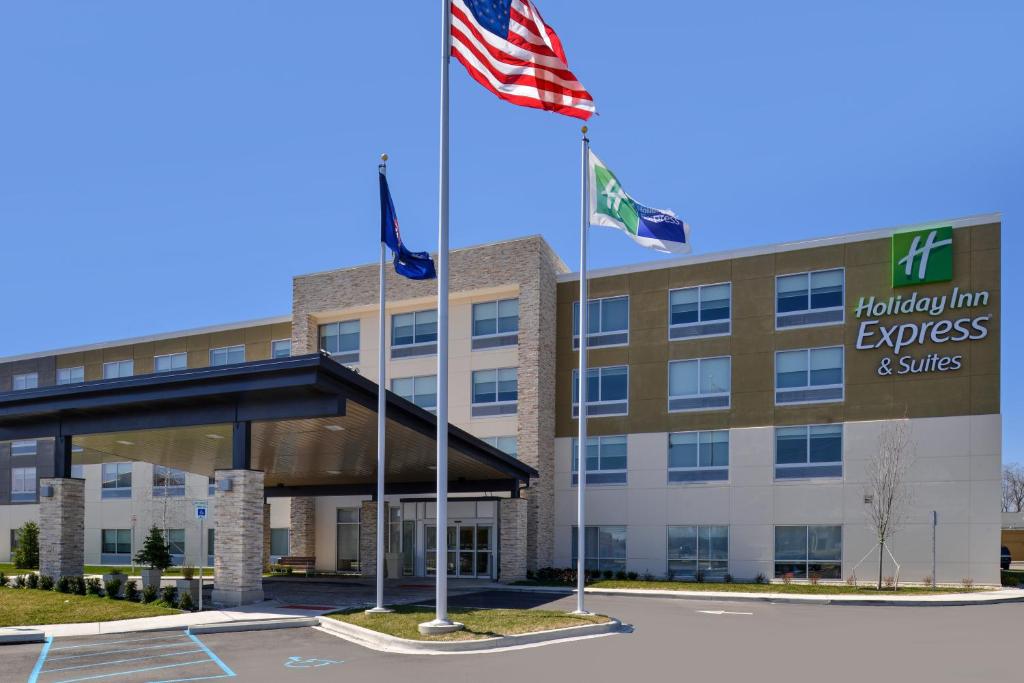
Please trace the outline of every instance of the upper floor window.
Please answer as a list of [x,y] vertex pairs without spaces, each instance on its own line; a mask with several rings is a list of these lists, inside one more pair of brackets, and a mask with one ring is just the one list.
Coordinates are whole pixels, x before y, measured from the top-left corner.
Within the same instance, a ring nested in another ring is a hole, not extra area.
[[775,577],[841,579],[842,548],[842,527],[838,525],[775,526]]
[[154,497],[171,497],[184,496],[185,492],[185,472],[177,469],[159,465],[154,465],[153,474],[153,490],[152,492]]
[[179,353],[160,355],[154,356],[154,372],[163,372],[183,369],[187,368],[187,352],[179,352]]
[[842,425],[831,424],[790,427],[778,427],[775,431],[776,446],[775,461],[775,479],[817,477],[842,477]]
[[[586,453],[586,485],[597,484],[627,484],[627,462],[628,456],[627,437],[624,435],[588,437]],[[574,438],[572,442],[572,485],[577,486],[579,465],[578,461],[579,447],[579,440]]]
[[[610,366],[587,369],[587,416],[592,417],[628,414],[628,400],[629,366]],[[579,392],[578,369],[574,369],[572,386],[573,416],[578,417]]]
[[491,437],[481,437],[481,440],[513,457],[518,457],[518,441],[517,436],[493,436]]
[[127,377],[132,376],[134,371],[134,363],[132,359],[117,361],[103,363],[103,379],[109,379]]
[[426,310],[392,315],[392,336],[391,341],[392,347],[391,354],[392,358],[401,358],[435,354],[437,349],[437,309]]
[[484,417],[500,415],[513,414],[517,412],[518,389],[517,368],[501,368],[500,369],[478,370],[472,372],[472,405],[471,412],[473,417]]
[[392,379],[391,388],[393,392],[420,407],[432,412],[436,410],[437,400],[436,375],[428,375],[416,377],[398,378]]
[[11,469],[11,502],[36,502],[36,467],[15,467]]
[[241,363],[245,362],[245,345],[236,345],[232,346],[212,349],[210,351],[210,365],[213,366]]
[[844,320],[844,270],[840,268],[780,276],[776,277],[776,328],[784,328],[839,323]]
[[107,463],[102,464],[101,483],[101,498],[130,498],[132,483],[132,463],[127,462]]
[[11,442],[11,456],[35,456],[37,453],[37,440],[20,440]]
[[[629,296],[618,296],[616,297],[589,300],[587,313],[588,317],[587,324],[588,329],[587,340],[588,347],[622,345],[629,344]],[[579,348],[579,302],[575,302],[573,309],[573,348]]]
[[320,350],[331,354],[331,358],[341,363],[359,363],[359,320],[339,320],[338,322],[325,324],[320,326]]
[[473,304],[472,311],[472,350],[478,350],[518,344],[519,316],[519,302],[517,298]]
[[729,408],[731,398],[731,357],[716,357],[673,361],[669,361],[669,411],[684,411]]
[[12,378],[12,390],[16,391],[19,390],[33,389],[38,387],[38,372],[28,372],[30,373],[15,374]]
[[271,356],[273,359],[291,357],[291,339],[283,339],[281,340],[275,340],[271,342]]
[[56,375],[56,383],[59,385],[64,385],[84,382],[84,366],[75,366],[77,367],[58,368]]
[[669,324],[669,339],[680,339],[729,334],[731,330],[731,283],[724,283],[671,290],[669,294],[670,319]]
[[775,352],[776,374],[776,404],[785,404],[841,401],[844,395],[843,346]]
[[728,480],[729,453],[729,430],[717,430],[713,431],[669,433],[668,468],[668,482],[723,481]]

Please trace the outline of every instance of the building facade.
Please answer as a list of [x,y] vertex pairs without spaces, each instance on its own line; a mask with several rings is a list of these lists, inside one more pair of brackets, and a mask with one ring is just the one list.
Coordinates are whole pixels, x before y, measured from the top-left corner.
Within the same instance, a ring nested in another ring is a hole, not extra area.
[[[594,569],[680,578],[781,578],[837,580],[872,576],[874,537],[864,511],[872,503],[867,476],[880,439],[904,424],[910,435],[909,515],[890,545],[902,580],[918,581],[933,572],[932,522],[937,519],[934,554],[939,582],[998,583],[1001,422],[999,400],[1000,224],[996,215],[909,228],[891,229],[590,272],[589,332],[586,561]],[[576,512],[577,344],[578,281],[541,237],[530,237],[451,252],[450,421],[515,456],[540,472],[527,491],[526,529],[501,524],[498,501],[508,493],[453,498],[449,506],[449,573],[460,577],[501,578],[497,538],[517,532],[528,569],[574,563]],[[371,265],[295,277],[290,317],[0,360],[0,391],[321,351],[377,381],[377,266]],[[86,562],[121,565],[152,523],[165,528],[182,561],[198,564],[211,555],[216,531],[201,539],[192,514],[193,501],[211,499],[207,478],[136,462],[86,465]],[[318,570],[359,573],[368,550],[363,496],[321,496],[313,498],[269,498],[270,553],[315,557]],[[436,406],[436,283],[404,280],[388,273],[385,386],[429,411]],[[0,443],[0,562],[9,555],[17,526],[38,515],[37,489],[52,441]],[[432,574],[433,500],[424,496],[388,496],[388,550],[403,575]]]

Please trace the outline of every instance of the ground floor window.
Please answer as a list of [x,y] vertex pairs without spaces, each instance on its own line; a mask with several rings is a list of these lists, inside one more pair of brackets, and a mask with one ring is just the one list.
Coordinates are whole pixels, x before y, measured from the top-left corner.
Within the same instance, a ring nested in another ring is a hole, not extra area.
[[270,555],[278,557],[289,555],[289,528],[271,528],[271,534]]
[[729,547],[729,527],[724,525],[687,525],[667,527],[667,575],[670,579],[691,580],[697,579],[699,574],[701,579],[722,580],[728,571]]
[[841,578],[842,546],[842,527],[838,525],[810,525],[806,526],[775,526],[775,577],[837,579]]
[[360,523],[360,508],[338,508],[337,511],[336,550],[337,571],[357,573],[360,571],[359,541]]
[[[588,571],[617,572],[626,570],[627,548],[627,528],[623,526],[586,526],[585,531],[585,567]],[[574,526],[572,530],[572,562],[575,567],[578,560],[578,528]]]
[[103,564],[122,564],[131,561],[132,546],[131,529],[101,529],[101,560]]
[[166,539],[174,565],[179,565],[183,564],[185,559],[185,529],[166,529]]
[[215,529],[207,529],[207,563],[211,566],[215,564]]

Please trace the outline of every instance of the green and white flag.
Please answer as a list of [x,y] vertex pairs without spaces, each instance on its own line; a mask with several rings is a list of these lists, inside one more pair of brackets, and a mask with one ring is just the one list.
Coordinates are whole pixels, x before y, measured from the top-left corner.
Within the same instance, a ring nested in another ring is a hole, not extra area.
[[625,192],[615,175],[593,152],[589,150],[589,188],[590,224],[622,230],[638,244],[666,253],[690,253],[689,226],[668,210],[654,209],[638,203]]

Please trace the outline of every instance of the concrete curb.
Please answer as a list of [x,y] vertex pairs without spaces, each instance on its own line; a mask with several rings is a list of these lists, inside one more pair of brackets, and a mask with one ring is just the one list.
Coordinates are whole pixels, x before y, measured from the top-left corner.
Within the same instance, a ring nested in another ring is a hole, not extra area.
[[318,617],[320,627],[356,644],[378,651],[406,654],[427,654],[431,655],[492,652],[529,645],[549,643],[582,637],[615,633],[623,630],[620,620],[611,618],[609,622],[564,628],[517,635],[466,641],[415,641],[396,637],[326,617]]
[[189,626],[187,630],[189,634],[201,634],[235,632],[283,629],[318,626],[319,620],[315,617],[303,617],[270,619],[200,624]]
[[[886,598],[837,595],[800,595],[777,593],[759,593],[622,589],[587,588],[585,594],[625,597],[662,598],[672,599],[729,602],[751,602],[784,604],[863,606],[931,607],[976,606],[1024,602],[1024,589],[1007,589],[975,594],[942,594]],[[506,586],[497,590],[502,590],[570,595],[575,593],[574,589],[555,587]]]
[[45,642],[46,637],[44,632],[40,630],[20,627],[13,627],[9,628],[0,628],[0,646],[5,645],[40,643]]

